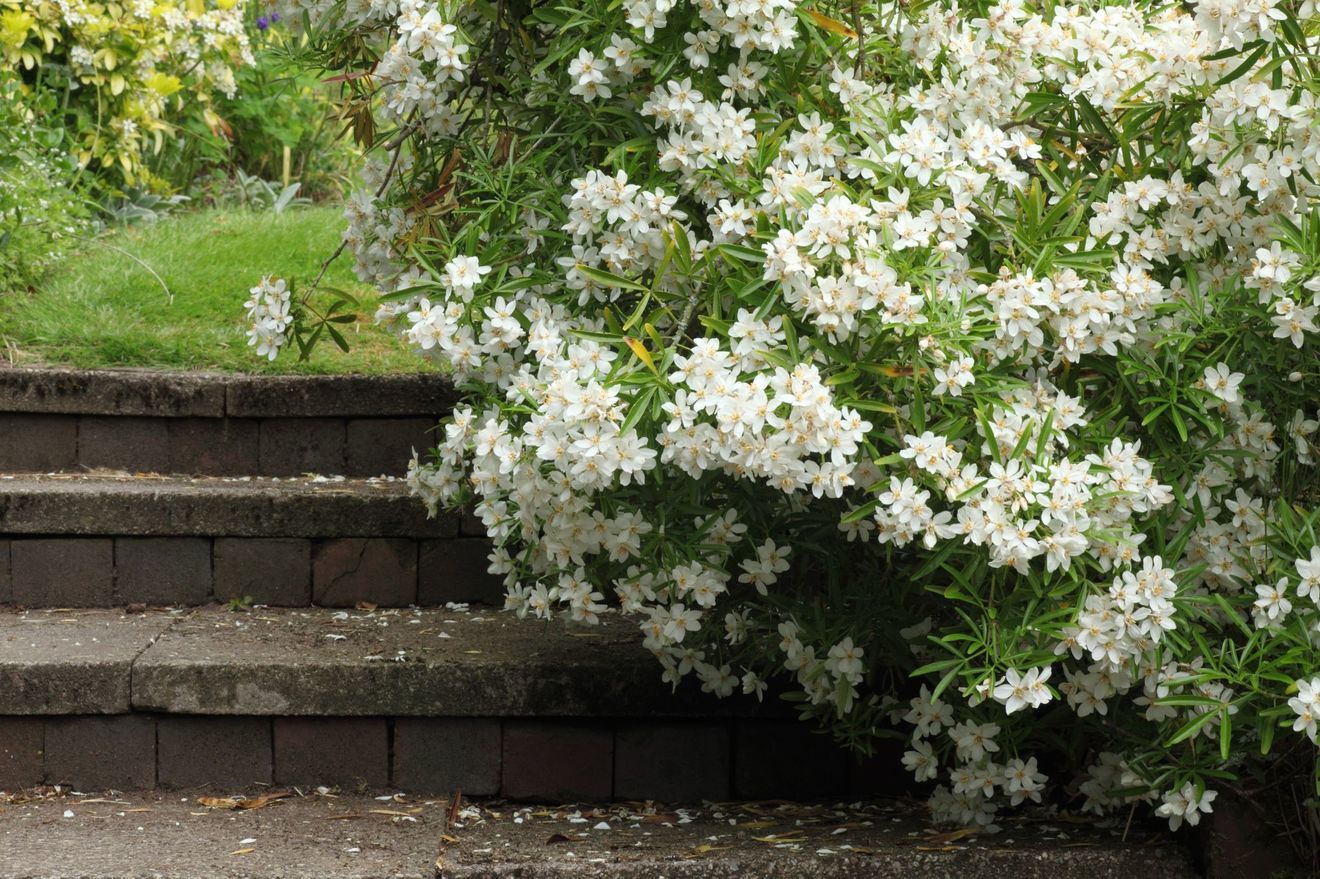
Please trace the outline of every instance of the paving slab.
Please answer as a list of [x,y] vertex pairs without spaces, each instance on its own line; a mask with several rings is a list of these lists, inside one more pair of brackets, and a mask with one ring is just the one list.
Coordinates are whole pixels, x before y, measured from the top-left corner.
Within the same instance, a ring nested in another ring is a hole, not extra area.
[[428,520],[424,506],[410,495],[405,482],[392,479],[181,477],[100,473],[92,474],[0,476],[0,534],[309,537],[449,537],[457,534],[458,518],[447,514]]
[[114,610],[46,611],[18,611],[0,609],[0,715],[112,714],[130,711],[131,665],[136,658],[175,621],[168,612],[128,615]]
[[367,797],[294,796],[251,811],[232,811],[207,808],[185,793],[170,795],[109,795],[57,796],[0,804],[0,879],[253,879],[430,879],[447,805],[444,801],[377,801]]
[[445,414],[457,399],[450,380],[439,372],[364,376],[269,376],[144,369],[81,369],[54,367],[0,367],[0,412],[169,417],[283,417],[338,416],[383,417]]
[[136,660],[133,673],[134,710],[190,714],[494,717],[613,717],[675,715],[731,715],[765,710],[745,699],[717,700],[683,686],[675,696],[660,680],[660,666],[640,645],[636,621],[610,615],[601,626],[574,626],[563,620],[519,620],[508,612],[491,610],[406,609],[402,610],[260,609],[244,614],[208,607],[188,613]]
[[215,374],[137,369],[91,370],[53,367],[49,368],[0,368],[0,412],[65,413],[169,417],[196,416],[218,417],[224,415],[226,376]]
[[445,845],[437,862],[439,879],[659,879],[961,879],[1192,879],[1197,876],[1187,851],[1164,834],[1144,828],[1129,833],[1125,842],[1122,822],[1108,830],[1091,819],[1036,817],[1004,820],[1000,834],[943,833],[927,826],[921,805],[897,802],[846,806],[817,806],[786,804],[726,804],[701,810],[671,812],[634,806],[567,809],[470,809],[463,828],[452,831],[459,842]]
[[375,376],[231,376],[226,385],[225,412],[232,417],[400,416],[417,415],[434,416],[449,412],[457,398],[451,382],[441,373],[416,373]]

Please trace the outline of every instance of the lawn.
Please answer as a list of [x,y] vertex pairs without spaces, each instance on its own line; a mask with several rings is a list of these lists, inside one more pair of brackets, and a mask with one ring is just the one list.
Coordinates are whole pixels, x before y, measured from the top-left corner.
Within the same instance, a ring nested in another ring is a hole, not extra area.
[[88,243],[53,274],[43,288],[29,294],[11,294],[0,300],[0,333],[8,360],[19,365],[60,364],[88,367],[124,366],[276,373],[372,373],[422,370],[427,362],[409,352],[402,342],[371,324],[371,292],[354,279],[349,256],[341,256],[327,273],[323,285],[362,294],[365,298],[360,322],[342,327],[353,351],[345,355],[331,343],[320,345],[309,361],[299,363],[295,350],[270,364],[247,345],[243,305],[249,289],[264,273],[276,274],[305,286],[336,247],[344,223],[337,207],[313,207],[280,213],[237,210],[209,210],[172,214],[153,224],[124,228]]

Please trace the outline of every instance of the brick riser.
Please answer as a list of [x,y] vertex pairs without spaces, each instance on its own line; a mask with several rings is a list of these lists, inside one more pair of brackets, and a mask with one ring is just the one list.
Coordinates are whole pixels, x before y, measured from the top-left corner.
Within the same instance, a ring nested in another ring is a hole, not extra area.
[[413,450],[422,453],[435,445],[434,431],[440,416],[340,418],[328,417],[130,417],[91,415],[0,413],[0,429],[7,440],[0,449],[0,472],[36,473],[99,470],[215,476],[291,476],[308,473],[356,476],[404,475]]
[[503,604],[503,581],[486,572],[489,540],[461,535],[441,539],[384,538],[138,537],[26,537],[0,540],[0,603],[30,607],[109,607],[142,604],[153,606],[192,606],[236,600],[279,607],[353,607],[365,602],[382,607],[437,606],[452,602]]
[[655,800],[671,804],[729,800],[808,799],[899,793],[907,784],[894,770],[895,754],[859,761],[794,720],[638,720],[634,719],[544,720],[518,718],[232,717],[133,714],[112,716],[0,717],[0,791],[57,783],[84,790],[199,789],[232,792],[258,785],[339,787],[345,790],[391,790],[445,795],[457,790],[474,797],[499,795],[513,800],[555,801]]

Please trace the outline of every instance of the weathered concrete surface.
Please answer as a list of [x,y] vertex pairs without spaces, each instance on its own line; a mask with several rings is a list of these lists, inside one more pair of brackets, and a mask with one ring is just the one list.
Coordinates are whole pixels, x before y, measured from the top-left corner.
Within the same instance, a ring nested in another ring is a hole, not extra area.
[[732,714],[764,711],[756,703],[737,699],[718,700],[684,687],[675,697],[661,681],[659,664],[641,647],[634,621],[615,617],[596,627],[572,627],[564,621],[521,620],[494,610],[461,612],[438,609],[363,612],[322,609],[262,609],[246,615],[205,608],[189,614],[140,656],[133,669],[133,709],[187,714],[499,717],[598,717]]
[[447,804],[426,801],[382,802],[363,797],[291,797],[252,811],[225,811],[203,807],[185,792],[168,795],[60,797],[7,805],[0,798],[0,879],[252,879],[421,879],[433,876],[433,864]]
[[[446,845],[437,864],[439,879],[578,879],[585,876],[612,879],[1007,879],[1193,879],[1196,875],[1186,851],[1166,838],[1137,831],[1124,843],[1119,832],[1105,832],[1093,826],[1035,820],[1006,821],[1002,834],[963,836],[937,833],[924,826],[924,809],[910,805],[880,804],[861,808],[819,809],[790,805],[768,806],[749,812],[732,805],[678,824],[679,815],[644,815],[617,807],[580,812],[585,822],[568,821],[563,811],[546,818],[543,810],[502,811],[467,829],[455,831],[460,843]],[[604,820],[610,829],[594,829]]]
[[445,514],[429,520],[422,504],[410,496],[404,482],[363,479],[334,480],[251,478],[123,476],[119,475],[0,476],[0,534],[312,537],[336,536],[449,537],[457,534],[458,517]]
[[131,665],[150,643],[170,626],[174,618],[165,612],[126,616],[120,611],[102,610],[18,612],[0,609],[0,715],[112,714],[130,711]]
[[0,372],[0,411],[9,412],[138,415],[165,417],[203,416],[219,417],[224,414],[226,377],[213,374],[126,369],[90,370],[63,368],[2,368]]
[[374,376],[229,376],[226,383],[225,413],[232,417],[384,416],[443,415],[449,411],[457,398],[449,380],[439,372]]
[[235,417],[376,416],[440,415],[449,411],[456,398],[449,380],[439,372],[375,376],[268,376],[130,369],[76,369],[53,367],[49,368],[0,368],[0,412],[178,417]]
[[500,803],[464,808],[448,826],[446,801],[400,798],[385,802],[361,797],[289,797],[252,811],[222,811],[203,806],[185,793],[170,795],[58,796],[0,805],[0,879],[361,879],[729,879],[1188,879],[1195,877],[1186,851],[1162,835],[1135,828],[1124,843],[1120,830],[1030,818],[1006,820],[1004,832],[996,835],[939,834],[924,826],[922,809],[908,804],[879,804],[845,808],[763,804],[729,804],[680,824],[678,814],[634,807],[513,809]]

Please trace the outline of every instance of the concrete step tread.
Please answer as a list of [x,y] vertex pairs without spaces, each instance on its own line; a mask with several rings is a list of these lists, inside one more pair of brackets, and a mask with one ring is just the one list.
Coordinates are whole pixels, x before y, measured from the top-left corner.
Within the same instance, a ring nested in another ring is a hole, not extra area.
[[314,476],[287,478],[253,477],[197,477],[97,472],[87,473],[0,475],[0,534],[41,534],[261,536],[297,537],[338,536],[445,537],[457,533],[457,518],[445,514],[429,520],[422,504],[411,496],[405,482],[399,479]]
[[143,711],[177,714],[240,715],[514,717],[724,716],[763,712],[754,701],[716,699],[684,687],[675,697],[661,681],[657,663],[639,644],[635,620],[609,614],[600,626],[575,626],[563,621],[520,620],[508,612],[486,608],[343,610],[324,608],[260,608],[245,612],[214,607],[129,614],[111,610],[0,612],[0,714],[107,714]]
[[1195,876],[1186,851],[1165,838],[1138,831],[1123,842],[1120,831],[1044,818],[1009,819],[1002,834],[964,836],[936,833],[925,826],[923,809],[905,802],[819,807],[785,804],[724,804],[681,813],[639,804],[517,808],[498,803],[464,806],[451,825],[448,801],[398,797],[385,801],[359,796],[295,795],[251,811],[216,810],[183,795],[110,795],[45,795],[0,805],[0,850],[17,856],[0,858],[0,879],[193,879],[198,876],[297,879],[561,879],[584,877],[608,879],[797,879],[887,879],[911,876],[970,879],[1190,879]]
[[79,369],[56,367],[0,367],[0,412],[166,417],[284,417],[339,416],[391,417],[403,415],[430,415],[447,411],[455,399],[451,383],[440,373],[371,375],[277,376],[138,369]]

